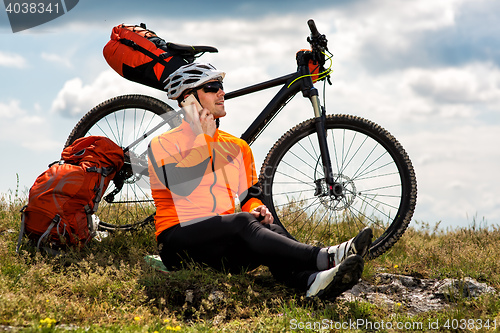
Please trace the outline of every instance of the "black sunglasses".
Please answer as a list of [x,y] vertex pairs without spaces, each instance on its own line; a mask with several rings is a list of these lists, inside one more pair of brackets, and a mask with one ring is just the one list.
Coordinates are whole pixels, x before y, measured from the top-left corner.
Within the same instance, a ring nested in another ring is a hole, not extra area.
[[210,81],[212,82],[208,82],[197,88],[199,89],[203,89],[205,93],[216,93],[220,90],[224,90],[222,82],[218,81]]

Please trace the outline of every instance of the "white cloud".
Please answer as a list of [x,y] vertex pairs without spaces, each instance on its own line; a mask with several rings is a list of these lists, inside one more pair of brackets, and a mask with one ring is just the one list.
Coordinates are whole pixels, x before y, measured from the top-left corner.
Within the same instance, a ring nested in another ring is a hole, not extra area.
[[[337,59],[367,69],[376,74],[389,70],[433,63],[433,56],[425,46],[426,38],[445,29],[453,29],[456,25],[457,18],[464,4],[472,2],[469,0],[449,0],[437,1],[429,0],[407,1],[379,0],[360,1],[346,9],[342,7],[318,15],[318,22],[332,22],[333,27],[331,31],[335,31],[335,35],[329,35],[331,42],[331,48]],[[454,42],[443,41],[450,44]]]
[[[296,16],[272,17],[264,17],[257,20],[226,19],[220,20],[215,24],[211,21],[193,21],[189,22],[177,21],[172,21],[167,24],[163,21],[154,21],[149,23],[150,27],[166,40],[181,43],[211,45],[220,49],[218,54],[207,54],[201,57],[199,61],[211,62],[220,69],[227,71],[230,76],[226,81],[230,84],[234,83],[234,89],[241,86],[258,82],[264,79],[269,79],[275,76],[287,74],[295,70],[295,52],[308,46],[305,40],[308,33],[306,20],[301,20],[299,25]],[[237,70],[245,75],[236,77],[233,72]],[[170,37],[175,35],[175,41]],[[263,76],[263,70],[267,75]],[[232,82],[231,77],[236,78]]]
[[73,65],[71,61],[71,57],[62,56],[58,54],[57,54],[42,52],[41,57],[43,60],[56,63],[57,65],[61,65],[67,68],[73,68]]
[[439,123],[448,119],[458,121],[479,123],[490,122],[486,118],[498,113],[500,102],[500,68],[494,66],[489,63],[477,63],[456,67],[447,67],[431,69],[419,68],[410,68],[381,73],[377,75],[367,73],[347,63],[341,63],[332,76],[333,85],[329,90],[328,106],[331,113],[354,113],[373,120],[385,126],[394,128],[401,133],[400,129],[416,131],[422,128],[439,127]]
[[13,68],[23,68],[27,67],[27,63],[26,59],[22,56],[18,54],[9,53],[3,52],[0,51],[0,66],[8,67]]
[[408,136],[406,142],[407,148],[414,153],[412,157],[417,176],[419,194],[417,208],[419,219],[428,222],[443,220],[443,225],[452,226],[454,222],[464,225],[477,214],[479,218],[485,217],[487,221],[496,223],[500,218],[500,201],[497,194],[500,183],[500,175],[496,171],[500,162],[500,151],[495,147],[500,140],[500,125],[493,125],[473,126],[463,125],[451,128],[444,126],[441,131],[422,131]]
[[29,114],[26,110],[21,107],[20,101],[16,100],[11,100],[8,104],[0,103],[0,119],[2,126],[0,133],[0,142],[2,142],[2,146],[10,145],[12,147],[22,147],[31,151],[51,151],[56,148],[60,148],[62,144],[52,138],[52,130],[50,119],[39,115]]
[[66,116],[78,118],[82,116],[92,108],[98,104],[108,99],[119,95],[131,93],[141,93],[156,96],[163,95],[160,91],[156,92],[154,89],[143,86],[139,84],[128,81],[111,70],[107,70],[99,75],[94,81],[89,84],[85,84],[81,78],[74,78],[66,82],[55,99],[52,104],[51,112]]
[[0,119],[4,120],[13,118],[18,117],[24,113],[24,110],[21,109],[19,100],[11,100],[8,104],[2,103],[0,103]]
[[411,70],[409,73],[409,84],[414,91],[425,98],[429,98],[439,103],[452,104],[467,103],[478,103],[497,104],[500,100],[500,69],[488,63],[477,63],[463,67],[442,68],[431,70]]

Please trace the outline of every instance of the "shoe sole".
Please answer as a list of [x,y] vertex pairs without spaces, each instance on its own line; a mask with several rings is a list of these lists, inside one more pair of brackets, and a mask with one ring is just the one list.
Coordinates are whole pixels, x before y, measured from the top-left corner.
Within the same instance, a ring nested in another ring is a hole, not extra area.
[[372,228],[366,227],[357,235],[353,241],[351,246],[353,249],[353,254],[357,254],[364,258],[368,253],[369,252],[369,248],[372,242],[373,234]]
[[326,288],[318,293],[317,296],[322,299],[334,300],[337,297],[344,292],[350,289],[359,282],[363,271],[364,265],[364,261],[361,256],[356,254],[352,254],[347,258],[339,265],[339,269],[332,280]]

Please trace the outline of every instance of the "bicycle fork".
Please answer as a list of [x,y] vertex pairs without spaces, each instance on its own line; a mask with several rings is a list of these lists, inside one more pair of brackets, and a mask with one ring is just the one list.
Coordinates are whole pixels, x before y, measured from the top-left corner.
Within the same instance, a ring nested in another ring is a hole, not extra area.
[[[312,88],[309,92],[309,98],[313,107],[314,113],[315,125],[321,156],[321,160],[323,167],[324,179],[315,179],[315,196],[333,196],[338,199],[344,196],[344,186],[336,181],[334,178],[327,141],[326,122],[326,118],[325,111],[320,102],[318,91],[316,88]],[[325,189],[323,186],[323,181],[325,182],[328,193],[325,193]]]

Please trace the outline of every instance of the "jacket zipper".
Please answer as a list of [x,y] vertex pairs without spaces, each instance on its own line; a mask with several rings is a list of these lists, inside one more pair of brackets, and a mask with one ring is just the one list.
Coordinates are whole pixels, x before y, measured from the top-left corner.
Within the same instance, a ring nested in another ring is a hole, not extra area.
[[214,181],[212,185],[210,187],[210,192],[212,196],[214,202],[212,212],[215,212],[216,208],[216,198],[214,194],[213,193],[213,188],[216,184],[217,180],[217,176],[215,170],[215,162],[214,164],[215,156],[215,151],[213,148],[212,153],[212,169],[214,177]]

